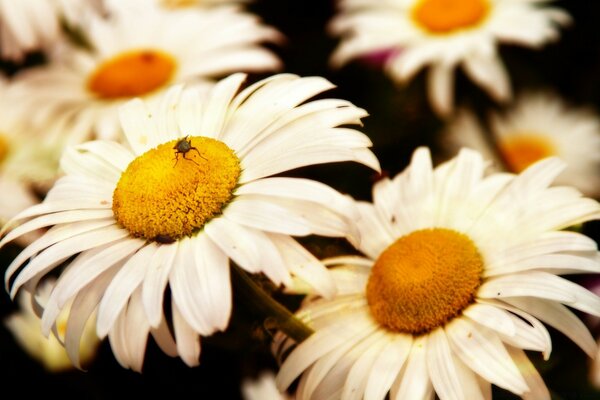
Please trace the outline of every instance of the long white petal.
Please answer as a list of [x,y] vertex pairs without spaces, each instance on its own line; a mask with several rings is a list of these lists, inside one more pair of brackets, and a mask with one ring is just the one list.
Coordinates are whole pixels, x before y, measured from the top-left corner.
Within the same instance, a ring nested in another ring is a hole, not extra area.
[[466,398],[459,377],[452,355],[452,351],[445,333],[443,329],[436,329],[428,334],[425,346],[426,348],[426,362],[430,379],[435,390],[441,399],[448,400],[458,400]]
[[173,323],[174,329],[178,352],[183,361],[190,367],[193,367],[199,365],[199,358],[201,349],[199,336],[189,325],[181,314],[174,301],[172,303]]
[[396,400],[428,399],[434,391],[427,369],[427,361],[426,356],[427,352],[426,345],[426,341],[423,337],[419,337],[413,342],[409,356],[404,369],[403,373],[399,375],[390,392],[391,399]]
[[450,340],[454,353],[470,368],[490,382],[515,393],[521,395],[529,389],[499,338],[494,332],[485,328],[476,326],[464,319],[457,318],[447,325],[445,330]]
[[162,320],[164,294],[170,272],[173,266],[178,249],[178,242],[168,245],[161,245],[147,266],[146,274],[143,281],[142,292],[142,298],[147,317],[152,327],[158,327]]
[[140,286],[146,273],[146,269],[157,250],[158,246],[153,243],[144,247],[127,260],[123,266],[118,272],[108,287],[99,305],[97,320],[97,334],[102,338],[108,334],[110,327],[114,322],[134,291]]
[[369,376],[364,395],[365,399],[383,399],[400,372],[408,357],[413,343],[412,335],[394,334],[390,342],[386,344],[372,366]]
[[537,371],[534,365],[532,364],[523,350],[509,346],[506,348],[514,362],[518,367],[529,388],[529,391],[523,394],[522,398],[526,400],[550,400],[551,396],[549,391],[545,384],[543,379]]

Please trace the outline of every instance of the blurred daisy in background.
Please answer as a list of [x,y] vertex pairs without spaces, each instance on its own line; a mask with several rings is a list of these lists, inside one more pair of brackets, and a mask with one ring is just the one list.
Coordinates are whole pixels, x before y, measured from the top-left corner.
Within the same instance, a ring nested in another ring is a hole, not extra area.
[[[292,285],[292,275],[300,278],[323,296],[332,297],[336,288],[325,267],[291,236],[321,235],[333,237],[358,235],[348,219],[353,217],[354,204],[351,199],[318,182],[300,178],[270,177],[294,168],[330,162],[356,161],[379,171],[379,163],[368,147],[372,144],[366,135],[346,126],[358,124],[368,113],[341,99],[307,100],[334,86],[321,77],[300,78],[290,74],[277,75],[258,82],[237,93],[246,76],[238,73],[219,82],[208,94],[195,88],[183,90],[178,85],[166,93],[155,110],[150,103],[137,99],[122,107],[120,118],[129,146],[110,141],[92,141],[67,149],[60,163],[66,175],[57,181],[42,203],[24,211],[14,219],[25,222],[3,237],[0,247],[31,230],[52,226],[47,233],[21,252],[7,269],[5,277],[13,298],[21,287],[33,292],[40,278],[74,255],[78,255],[60,276],[42,316],[43,330],[47,334],[68,302],[74,301],[66,334],[66,350],[77,365],[78,335],[90,315],[98,308],[97,334],[102,338],[108,335],[114,354],[122,365],[140,372],[149,332],[168,355],[180,355],[187,365],[197,365],[200,352],[199,338],[227,328],[232,306],[229,259],[250,273],[262,273],[277,285]],[[168,284],[171,295],[167,315],[172,315],[173,340],[162,304]]]
[[472,148],[495,160],[495,166],[518,174],[532,164],[546,157],[556,156],[567,162],[567,169],[556,178],[556,183],[574,186],[589,197],[600,197],[600,117],[591,109],[571,107],[556,95],[545,93],[528,93],[520,96],[514,105],[502,114],[492,114],[490,121],[491,134],[478,123],[474,115],[464,110],[458,113],[457,117],[447,128],[444,138],[452,149],[464,147]]
[[[61,343],[64,339],[67,322],[69,318],[69,305],[65,308],[57,318],[56,331],[61,340],[52,334],[47,337],[42,335],[41,326],[41,321],[34,311],[32,301],[43,305],[47,302],[55,283],[54,279],[48,279],[41,283],[35,301],[29,292],[21,292],[18,299],[19,311],[13,313],[4,319],[4,324],[13,335],[18,344],[34,359],[42,364],[49,372],[61,372],[75,368],[74,367],[66,352],[64,347]],[[92,318],[86,325],[81,335],[81,339],[79,353],[83,364],[89,364],[96,354],[100,341],[95,333],[94,322]]]
[[92,14],[80,30],[93,50],[74,46],[65,41],[52,52],[46,65],[24,71],[18,75],[11,94],[13,103],[19,105],[16,110],[22,118],[34,119],[36,124],[51,126],[57,123],[65,125],[65,121],[70,124],[71,142],[78,143],[90,138],[119,139],[123,136],[117,118],[117,107],[135,97],[151,98],[165,90],[172,83],[197,82],[212,86],[217,78],[239,71],[257,72],[274,71],[281,67],[279,59],[269,50],[259,45],[264,42],[278,42],[282,36],[275,30],[260,24],[257,16],[241,12],[235,6],[191,12],[171,12],[154,7],[140,9],[124,7],[112,10],[108,20]]
[[434,110],[443,117],[453,111],[454,68],[461,65],[468,76],[498,102],[505,101],[511,98],[511,89],[508,75],[497,51],[497,43],[502,42],[538,48],[559,37],[558,26],[570,23],[570,16],[560,9],[546,6],[547,0],[383,0],[375,2],[363,0],[339,0],[340,11],[329,26],[332,32],[343,40],[332,56],[332,65],[339,67],[351,60],[384,50],[391,51],[384,68],[394,81],[404,84],[409,81],[425,66],[429,66],[428,77],[428,95]]
[[46,50],[56,42],[62,33],[61,24],[77,25],[79,19],[90,12],[96,12],[100,10],[100,1],[92,0],[48,0],[44,1],[34,0],[0,0],[0,52],[4,58],[16,61],[21,61],[27,52]]
[[[332,269],[338,292],[334,299],[310,298],[296,315],[316,331],[293,350],[285,360],[277,377],[278,389],[283,390],[302,374],[297,391],[298,399],[345,398],[384,399],[389,390],[391,400],[433,398],[435,392],[440,399],[482,399],[491,397],[491,383],[526,398],[549,398],[548,389],[523,350],[540,351],[548,359],[552,348],[550,336],[542,321],[568,336],[592,358],[596,352],[595,341],[586,327],[566,306],[600,317],[600,298],[582,287],[557,275],[562,274],[600,272],[600,256],[593,240],[579,233],[561,230],[576,224],[600,217],[600,204],[569,187],[548,187],[565,166],[562,161],[552,158],[539,162],[518,175],[502,173],[484,176],[486,162],[477,152],[465,149],[454,159],[434,169],[428,150],[421,148],[414,153],[410,166],[393,179],[382,179],[373,188],[374,203],[356,202],[361,216],[358,225],[362,239],[359,248],[366,256],[345,256],[324,260]],[[292,348],[280,333],[274,351],[281,355]]]
[[256,379],[245,378],[242,382],[241,392],[242,390],[242,396],[244,400],[290,400],[294,398],[286,394],[282,394],[277,388],[275,382],[275,374],[271,371],[262,372]]
[[[12,107],[5,95],[9,85],[4,78],[0,78],[0,109],[3,113],[0,122],[0,227],[4,226],[14,216],[25,209],[39,202],[58,176],[58,162],[62,148],[62,143],[50,143],[43,140],[43,135],[47,132],[40,130],[24,121],[13,118]],[[26,245],[39,236],[42,231],[34,231],[17,239],[20,245]]]
[[[203,8],[234,4],[237,3],[248,3],[252,0],[127,0],[127,6],[140,6],[144,7],[155,5],[169,9],[175,10],[180,9],[189,9],[195,7]],[[117,7],[124,7],[123,1],[119,0],[104,0],[110,9],[113,5]]]

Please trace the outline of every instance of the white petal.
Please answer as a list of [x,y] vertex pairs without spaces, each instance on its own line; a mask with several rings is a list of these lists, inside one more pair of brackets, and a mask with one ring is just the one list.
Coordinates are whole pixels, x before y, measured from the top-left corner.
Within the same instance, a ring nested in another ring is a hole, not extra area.
[[427,369],[426,353],[427,353],[425,337],[419,337],[414,340],[403,374],[399,375],[390,392],[390,398],[393,400],[427,399],[434,393]]
[[194,240],[193,247],[194,249],[197,272],[199,279],[199,285],[196,289],[205,307],[202,311],[208,324],[222,331],[226,329],[231,315],[232,300],[229,259],[206,235],[199,234]]
[[128,361],[129,367],[134,371],[141,372],[143,364],[148,336],[150,327],[145,315],[141,298],[141,287],[138,287],[131,297],[127,308],[126,321],[126,345],[128,349],[129,360]]
[[140,155],[156,145],[155,143],[157,135],[155,122],[156,116],[152,113],[141,99],[137,98],[129,101],[119,108],[119,116],[121,125],[126,137],[127,141],[136,155]]
[[385,345],[389,342],[389,338],[385,336],[383,337],[368,347],[360,356],[351,368],[347,376],[342,393],[342,398],[350,400],[362,400],[364,393],[372,367]]
[[503,311],[492,305],[478,302],[470,306],[463,311],[463,314],[474,321],[488,328],[504,334],[508,336],[512,336],[516,334],[516,327],[515,327],[512,319]]
[[158,327],[162,320],[164,294],[169,275],[174,263],[178,248],[178,242],[168,245],[161,245],[147,266],[147,271],[143,281],[142,292],[142,299],[147,317],[152,327]]
[[76,296],[70,307],[70,311],[65,334],[65,348],[70,359],[77,368],[81,368],[79,355],[81,338],[87,323],[93,312],[96,308],[106,288],[113,278],[116,272],[116,268],[105,272],[101,275]]
[[457,318],[446,326],[445,330],[450,340],[454,352],[466,365],[488,381],[519,395],[523,394],[528,388],[501,341],[494,332],[485,328],[476,326],[464,319]]
[[503,65],[502,61],[495,55],[491,57],[478,55],[473,54],[464,60],[464,69],[471,79],[486,90],[496,101],[500,102],[509,100],[511,96],[511,90],[507,72]]
[[298,277],[309,284],[317,293],[326,298],[332,298],[336,292],[336,288],[331,276],[321,262],[313,255],[292,238],[286,235],[272,234],[268,234],[272,241],[279,250],[284,263],[292,274]]
[[145,246],[127,260],[108,287],[99,305],[97,320],[97,333],[102,338],[106,335],[121,311],[126,305],[131,295],[141,284],[146,272],[146,268],[159,247],[153,243]]
[[431,68],[428,74],[428,96],[433,108],[439,115],[444,116],[448,115],[453,110],[453,67],[440,64],[434,64]]
[[276,384],[280,391],[286,390],[296,378],[306,369],[316,361],[336,347],[342,345],[348,340],[354,341],[356,337],[362,337],[367,332],[371,332],[376,328],[367,315],[363,312],[359,312],[340,316],[335,323],[319,330],[314,333],[301,343],[298,346],[289,356],[281,367],[276,379]]
[[206,135],[220,139],[222,138],[226,125],[226,116],[231,103],[240,86],[246,80],[246,75],[241,73],[236,73],[218,82],[210,92],[204,105],[202,124],[200,128],[200,132],[206,132]]
[[408,357],[413,343],[412,335],[394,334],[391,341],[387,343],[373,364],[370,372],[364,395],[365,399],[383,399],[400,372]]
[[520,349],[515,348],[509,345],[507,349],[514,362],[518,367],[530,390],[522,395],[523,400],[550,400],[551,396],[545,384],[543,379],[537,371],[534,365],[530,361],[525,353]]
[[202,277],[198,276],[198,272],[195,265],[196,261],[195,254],[191,238],[180,239],[178,253],[169,276],[169,282],[173,299],[173,303],[176,304],[181,315],[186,322],[194,331],[199,333],[204,336],[208,336],[215,331],[215,327],[208,324],[203,309],[211,305],[203,303],[206,299],[197,294],[202,284]]
[[571,339],[591,357],[594,357],[597,349],[595,340],[583,322],[573,313],[561,304],[552,301],[548,301],[529,297],[511,297],[503,300],[506,302],[525,311],[561,332]]
[[117,242],[108,247],[85,262],[81,263],[76,267],[71,268],[63,273],[56,284],[54,291],[58,305],[61,306],[101,273],[120,261],[125,259],[144,245],[144,241],[137,239],[125,239]]
[[[126,237],[130,234],[125,230],[113,226],[108,226],[80,234],[76,236],[70,237],[59,242],[40,253],[28,264],[16,278],[11,289],[11,296],[13,297],[21,286],[29,280],[46,273],[58,263],[77,253],[115,241]],[[7,277],[11,271],[12,263],[7,272]],[[47,234],[38,240],[44,239],[48,234]],[[38,242],[36,241],[31,246]]]
[[174,301],[172,303],[173,323],[174,329],[178,352],[183,361],[190,367],[193,367],[199,365],[199,358],[201,349],[199,336],[188,324],[179,311]]
[[150,331],[155,341],[162,351],[168,355],[175,358],[178,354],[177,346],[173,337],[166,322],[165,318],[162,318],[160,324],[155,328],[151,328]]
[[579,285],[557,276],[543,272],[529,272],[499,278],[495,278],[484,283],[479,289],[478,294],[481,297],[488,297],[493,298],[529,296],[557,301],[595,316],[600,316],[600,297]]
[[426,362],[430,378],[434,388],[439,397],[444,400],[450,400],[454,399],[459,400],[465,398],[459,376],[454,363],[449,343],[443,329],[436,329],[427,335],[426,348]]

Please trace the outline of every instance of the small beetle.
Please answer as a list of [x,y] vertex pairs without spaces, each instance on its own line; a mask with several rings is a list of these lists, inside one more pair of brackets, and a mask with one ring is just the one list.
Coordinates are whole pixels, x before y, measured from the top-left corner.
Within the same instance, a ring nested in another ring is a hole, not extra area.
[[175,239],[170,236],[166,234],[159,234],[154,237],[154,239],[155,241],[162,244],[170,244],[175,242]]
[[192,146],[191,139],[188,139],[189,135],[187,135],[178,141],[173,148],[175,150],[175,157],[176,163],[175,161],[174,167],[176,166],[179,158],[180,153],[184,159],[191,161],[197,165],[200,165],[193,160],[186,158],[186,155],[189,151],[194,150],[198,153],[199,156],[205,160],[207,160],[199,151],[196,147]]

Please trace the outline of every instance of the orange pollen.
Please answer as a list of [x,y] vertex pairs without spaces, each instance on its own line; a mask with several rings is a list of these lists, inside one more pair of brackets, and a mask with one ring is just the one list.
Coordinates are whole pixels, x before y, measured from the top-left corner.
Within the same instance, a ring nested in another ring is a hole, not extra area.
[[380,324],[392,331],[420,335],[444,325],[457,316],[474,301],[476,292],[482,281],[483,260],[476,247],[469,237],[453,230],[440,228],[418,230],[400,238],[386,249],[382,253],[376,261],[368,281],[366,294],[369,306],[373,316]]
[[556,155],[556,150],[553,144],[549,141],[547,137],[537,134],[531,134],[528,133],[515,135],[500,141],[498,145],[502,156],[512,172],[518,173],[522,171],[532,164],[544,158]]
[[489,5],[487,0],[420,0],[416,4],[412,11],[412,16],[415,21],[426,30],[434,34],[447,34],[458,30],[471,28],[481,23],[488,13],[489,9]]
[[171,80],[176,68],[176,63],[173,57],[163,52],[155,50],[137,50],[124,53],[106,61],[93,72],[87,83],[88,89],[100,98],[107,99],[127,98],[145,95],[165,85]]

